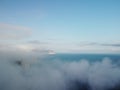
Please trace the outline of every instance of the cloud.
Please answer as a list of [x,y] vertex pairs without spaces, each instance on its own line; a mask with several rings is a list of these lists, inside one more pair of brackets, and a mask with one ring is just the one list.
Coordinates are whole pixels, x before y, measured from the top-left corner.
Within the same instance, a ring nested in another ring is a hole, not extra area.
[[[111,62],[113,61],[107,58],[100,61],[92,62],[91,62],[88,60],[73,61],[65,60],[67,61],[57,60],[42,60],[40,59],[36,61],[32,63],[31,64],[29,68],[25,69],[20,66],[13,63],[13,60],[17,60],[21,58],[21,56],[24,57],[23,60],[28,60],[32,57],[29,55],[24,55],[24,53],[18,53],[16,54],[16,52],[12,54],[10,52],[3,55],[2,56],[3,56],[7,57],[5,59],[0,56],[0,89],[3,90],[115,90],[116,86],[120,84],[120,67],[119,67],[117,62],[115,63]],[[19,56],[20,57],[16,57],[16,55]],[[34,58],[32,58],[33,60],[34,61]],[[10,55],[11,57],[11,58],[9,57]]]
[[97,43],[95,42],[81,42],[77,45],[82,46],[90,46],[97,45]]
[[29,44],[40,45],[47,45],[51,43],[49,42],[42,42],[38,40],[34,40],[26,42]]
[[0,40],[17,40],[25,38],[30,36],[32,31],[31,29],[26,27],[14,25],[2,23],[0,23]]
[[110,44],[105,43],[107,44],[99,44],[102,46],[111,46],[116,47],[120,47],[120,43],[116,43]]
[[8,43],[10,42],[6,43],[0,43],[0,52],[16,52],[17,54],[17,51],[20,52],[18,51],[22,52],[34,54],[40,55],[43,54],[41,55],[45,54],[49,54],[50,51],[54,51],[50,48],[46,46],[48,46],[48,43],[46,42],[41,42],[34,40],[35,41],[30,41],[22,43]]
[[78,44],[81,46],[109,46],[116,47],[120,47],[120,43],[104,43],[92,42],[85,42]]
[[104,43],[100,42],[81,42],[78,44],[75,45],[77,46],[73,46],[73,47],[69,49],[69,53],[70,52],[74,53],[72,52],[79,53],[110,53],[115,54],[116,53],[120,53],[120,48],[119,44],[120,44],[119,42],[115,43],[117,42],[104,42],[106,43],[102,42]]

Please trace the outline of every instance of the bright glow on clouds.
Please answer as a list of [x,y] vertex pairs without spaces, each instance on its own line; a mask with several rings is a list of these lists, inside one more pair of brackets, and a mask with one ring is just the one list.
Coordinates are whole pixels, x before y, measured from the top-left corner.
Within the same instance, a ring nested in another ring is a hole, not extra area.
[[17,47],[22,50],[26,51],[30,51],[34,48],[26,45],[18,45]]
[[0,51],[3,52],[18,52],[16,51],[20,52],[18,51],[23,52],[35,54],[37,55],[38,54],[39,55],[44,54],[48,54],[49,52],[49,51],[53,50],[49,48],[44,45],[44,44],[41,43],[37,44],[39,43],[36,44],[27,42],[25,43],[15,43],[17,44],[9,43],[10,44],[4,43],[0,43]]

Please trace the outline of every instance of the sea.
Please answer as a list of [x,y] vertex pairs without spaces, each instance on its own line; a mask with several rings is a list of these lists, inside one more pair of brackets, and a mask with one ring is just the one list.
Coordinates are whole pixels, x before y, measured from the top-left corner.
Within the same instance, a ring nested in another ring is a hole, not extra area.
[[90,62],[101,61],[104,59],[109,59],[114,62],[119,62],[120,60],[120,54],[72,54],[65,53],[61,54],[57,54],[49,55],[43,59],[52,60],[59,60],[67,62],[78,61],[82,60],[86,60]]

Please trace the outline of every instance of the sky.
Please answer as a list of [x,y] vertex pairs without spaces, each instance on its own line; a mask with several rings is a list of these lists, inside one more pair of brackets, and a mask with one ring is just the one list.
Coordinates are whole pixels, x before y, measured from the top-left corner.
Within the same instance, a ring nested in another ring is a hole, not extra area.
[[18,48],[26,50],[34,50],[32,49],[39,50],[52,50],[56,52],[57,53],[115,53],[120,54],[120,1],[118,0],[0,0],[0,47],[1,49]]

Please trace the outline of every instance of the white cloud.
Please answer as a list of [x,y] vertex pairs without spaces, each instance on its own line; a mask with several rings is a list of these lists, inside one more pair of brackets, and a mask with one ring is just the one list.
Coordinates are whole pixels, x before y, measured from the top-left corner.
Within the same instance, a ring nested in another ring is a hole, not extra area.
[[2,23],[0,23],[0,40],[17,40],[25,38],[30,36],[32,31],[30,28],[21,26],[14,25]]
[[[116,85],[119,85],[120,77],[120,68],[117,63],[113,63],[112,60],[106,59],[104,59],[100,61],[92,62],[89,60],[72,61],[66,60],[66,62],[61,60],[43,60],[39,59],[38,61],[34,62],[32,62],[30,67],[26,69],[25,69],[20,66],[15,64],[12,60],[19,60],[22,57],[20,56],[24,57],[25,60],[29,60],[31,57],[22,54],[18,54],[19,57],[13,58],[17,55],[16,54],[15,52],[12,56],[11,53],[6,53],[8,54],[4,54],[4,56],[7,56],[6,59],[0,58],[0,86],[1,90],[116,90]],[[13,57],[11,61],[9,57],[9,56]],[[29,62],[26,63],[30,64]],[[85,88],[89,87],[88,88],[88,89]]]
[[42,54],[48,54],[51,50],[54,51],[46,46],[48,46],[47,42],[45,45],[45,42],[41,43],[43,42],[37,43],[35,41],[35,43],[31,41],[30,42],[20,43],[0,43],[0,52],[17,52],[15,53],[20,52],[22,52],[30,54],[42,55],[40,54],[44,55]]

